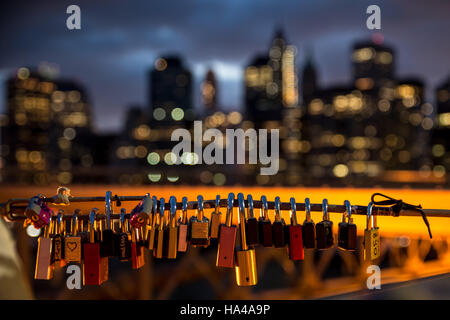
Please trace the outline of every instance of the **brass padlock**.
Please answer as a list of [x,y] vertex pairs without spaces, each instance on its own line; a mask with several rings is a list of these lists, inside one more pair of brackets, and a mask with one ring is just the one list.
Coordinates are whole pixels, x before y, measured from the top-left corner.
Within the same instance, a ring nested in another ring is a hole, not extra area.
[[173,196],[171,196],[169,201],[170,203],[170,220],[165,239],[167,242],[166,249],[167,247],[167,252],[166,257],[169,259],[176,259],[177,255],[178,247],[178,229],[176,213],[177,209],[176,208],[176,198]]
[[146,238],[147,249],[152,250],[154,249],[155,245],[155,238],[157,226],[156,224],[158,212],[158,206],[157,197],[153,195],[152,200],[152,214],[149,220],[149,224],[150,223],[147,227],[147,240]]
[[181,216],[178,222],[178,251],[181,252],[186,252],[187,250],[187,246],[189,237],[188,233],[189,229],[189,224],[187,216],[187,204],[188,202],[187,197],[183,197],[182,200],[182,211]]
[[214,210],[211,214],[210,233],[210,238],[215,239],[219,238],[219,228],[221,224],[221,213],[219,212],[220,194],[216,196],[215,204],[215,208]]
[[228,196],[226,219],[225,224],[220,225],[219,240],[218,249],[217,253],[216,266],[221,267],[234,268],[234,261],[237,227],[234,225],[232,225],[234,198],[234,194],[230,193]]
[[155,238],[155,246],[153,250],[153,255],[155,258],[162,259],[164,255],[164,237],[165,219],[164,215],[165,209],[165,200],[164,198],[160,198],[160,213],[158,217],[158,225],[156,229]]
[[198,200],[198,204],[197,215],[191,219],[191,233],[190,231],[191,237],[190,242],[194,247],[199,246],[204,247],[208,247],[210,243],[209,232],[209,219],[204,216],[203,209],[203,198],[200,194],[197,198]]
[[255,250],[254,248],[249,248],[247,244],[246,238],[245,225],[245,208],[244,197],[242,193],[238,193],[239,211],[239,218],[241,245],[240,250],[236,251],[236,264],[235,268],[236,274],[236,281],[238,286],[253,286],[257,284],[257,270]]
[[366,228],[364,232],[364,260],[368,260],[371,261],[379,258],[381,253],[380,242],[379,228],[377,226],[376,215],[372,215],[373,204],[374,203],[370,202],[367,209],[367,215]]
[[64,246],[64,258],[66,262],[81,262],[81,238],[78,234],[78,214],[79,210],[75,210],[72,217],[70,236],[65,237]]
[[43,235],[38,240],[38,248],[36,258],[35,274],[33,278],[43,280],[48,280],[53,277],[54,265],[52,262],[52,253],[53,241],[50,237],[50,231],[53,226],[54,221],[50,220],[49,224],[44,227],[44,231]]

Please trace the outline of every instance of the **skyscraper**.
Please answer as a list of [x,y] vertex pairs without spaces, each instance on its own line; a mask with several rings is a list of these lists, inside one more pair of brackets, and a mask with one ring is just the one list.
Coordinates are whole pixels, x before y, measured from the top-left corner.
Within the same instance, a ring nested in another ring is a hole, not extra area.
[[263,128],[267,126],[266,121],[281,121],[283,116],[283,108],[288,107],[296,107],[298,103],[298,84],[295,61],[297,50],[294,46],[288,45],[281,30],[277,30],[269,48],[268,55],[259,55],[254,58],[245,70],[245,95],[246,111],[248,119],[254,121],[257,128]]
[[7,90],[8,100],[7,109],[8,123],[2,134],[2,148],[8,151],[3,153],[9,179],[23,182],[48,183],[56,176],[58,183],[68,183],[72,181],[71,168],[93,160],[89,148],[84,145],[84,138],[91,133],[91,123],[90,108],[86,92],[79,84],[73,81],[55,80],[29,68],[21,67],[7,82]]
[[205,108],[206,113],[210,114],[217,111],[217,83],[216,78],[212,70],[208,70],[205,78],[201,85],[201,93],[202,103]]
[[[436,99],[437,103],[436,108],[436,123],[433,132],[432,141],[433,169],[433,173],[438,177],[442,177],[446,175],[446,173],[450,172],[450,77],[442,83],[436,90]],[[432,113],[433,109],[429,107],[429,112]]]
[[150,99],[149,103],[151,112],[152,121],[166,124],[184,122],[187,120],[192,120],[194,112],[193,108],[192,89],[192,76],[190,71],[185,68],[181,59],[176,56],[159,57],[155,62],[154,67],[150,73],[150,80],[149,85],[150,93],[149,95]]

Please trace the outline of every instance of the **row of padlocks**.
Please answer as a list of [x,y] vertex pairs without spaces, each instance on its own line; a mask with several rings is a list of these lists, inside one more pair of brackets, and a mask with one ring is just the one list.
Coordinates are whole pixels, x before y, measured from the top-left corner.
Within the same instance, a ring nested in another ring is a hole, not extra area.
[[[111,192],[106,195],[105,215],[101,215],[96,208],[92,209],[87,217],[76,210],[68,217],[61,209],[54,213],[39,195],[31,198],[25,211],[27,219],[25,225],[32,224],[35,228],[44,229],[38,241],[35,275],[35,279],[52,279],[54,268],[64,266],[69,263],[83,263],[84,285],[100,285],[108,279],[109,258],[115,258],[121,261],[131,261],[132,269],[140,269],[144,264],[144,250],[150,250],[155,259],[176,259],[178,254],[187,251],[189,245],[195,247],[209,247],[213,238],[217,246],[216,267],[235,269],[236,281],[239,286],[252,286],[257,284],[257,275],[255,246],[282,248],[287,248],[289,258],[295,261],[304,260],[304,249],[314,249],[325,250],[334,246],[333,222],[329,218],[327,199],[322,200],[323,221],[315,224],[311,218],[310,198],[305,199],[306,217],[302,225],[298,221],[295,198],[290,198],[290,223],[287,224],[281,216],[281,202],[279,197],[275,197],[274,206],[275,217],[271,222],[266,196],[262,196],[259,218],[255,215],[252,196],[248,194],[246,202],[243,194],[239,193],[237,197],[238,225],[233,224],[233,209],[235,205],[235,197],[233,193],[228,194],[226,215],[223,220],[219,208],[220,195],[216,197],[214,209],[209,219],[204,215],[203,196],[198,196],[196,210],[196,214],[188,219],[188,200],[183,196],[181,209],[177,209],[177,202],[174,196],[170,197],[168,211],[164,198],[151,197],[148,193],[128,215],[123,207],[119,215],[113,214]],[[345,201],[345,212],[338,226],[337,247],[343,250],[353,251],[357,249],[357,226],[353,223],[352,214],[353,209],[349,201]],[[367,221],[363,242],[364,259],[371,260],[378,258],[380,254],[380,238],[371,201],[367,208]]]

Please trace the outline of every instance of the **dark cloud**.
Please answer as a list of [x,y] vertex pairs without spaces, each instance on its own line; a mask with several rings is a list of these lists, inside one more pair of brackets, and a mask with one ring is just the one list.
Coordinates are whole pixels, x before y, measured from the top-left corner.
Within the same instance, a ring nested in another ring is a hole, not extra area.
[[36,65],[41,61],[50,61],[60,65],[62,76],[77,79],[90,90],[98,126],[104,130],[117,128],[122,121],[125,108],[131,103],[146,104],[147,73],[157,55],[176,51],[183,55],[188,66],[196,70],[203,70],[205,66],[219,66],[222,71],[219,75],[221,104],[230,107],[240,107],[242,90],[239,68],[243,68],[254,54],[266,50],[276,26],[282,26],[289,41],[299,47],[299,65],[303,59],[305,46],[312,47],[322,85],[345,81],[350,78],[350,49],[354,41],[370,37],[372,32],[365,28],[366,9],[369,4],[377,4],[381,7],[382,21],[382,32],[387,42],[397,50],[397,73],[404,77],[412,75],[423,78],[430,89],[448,75],[450,44],[448,40],[450,3],[446,1],[357,1],[346,0],[332,1],[218,0],[138,1],[86,0],[76,1],[82,12],[82,31],[70,31],[65,28],[66,8],[74,1],[4,1],[0,5],[0,37],[2,45],[0,52],[0,69],[4,74],[21,65]]

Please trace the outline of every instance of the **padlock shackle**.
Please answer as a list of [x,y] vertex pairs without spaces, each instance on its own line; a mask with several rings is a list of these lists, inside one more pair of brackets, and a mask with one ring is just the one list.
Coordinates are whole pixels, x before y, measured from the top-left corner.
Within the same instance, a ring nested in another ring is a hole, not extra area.
[[204,218],[203,211],[203,201],[204,203],[203,197],[202,195],[198,195],[197,200],[198,204],[197,215],[197,219],[199,222],[203,221],[203,216]]
[[112,197],[112,193],[111,191],[107,191],[105,197],[105,204],[106,222],[106,227],[107,229],[111,229],[111,214],[113,213],[112,210],[112,200],[111,202]]
[[281,203],[280,198],[278,195],[275,199],[274,203],[275,215],[275,221],[281,221],[281,215],[280,211]]
[[88,230],[90,239],[90,243],[94,243],[95,241],[95,225],[94,227],[95,221],[95,217],[98,210],[97,208],[93,208],[90,213],[89,216],[89,221]]
[[71,234],[74,236],[76,236],[78,232],[78,212],[81,210],[77,209],[75,210],[74,210],[71,223]]
[[49,223],[50,224],[45,225],[44,228],[44,238],[49,238],[50,232],[51,226],[52,228],[52,223],[53,223],[51,219]]
[[346,210],[343,214],[342,222],[345,222],[345,218],[347,217],[347,222],[349,222],[350,223],[352,218],[351,217],[352,208],[349,200],[345,200],[344,203]]
[[368,204],[367,211],[366,229],[366,230],[370,230],[369,227],[370,223],[369,222],[371,219],[372,221],[371,229],[377,226],[374,223],[375,218],[373,214],[372,215],[373,209],[373,202],[371,202]]
[[232,224],[233,210],[235,196],[234,193],[229,193],[227,201],[227,208],[226,217],[226,221],[225,225],[230,228]]
[[165,221],[164,217],[165,209],[165,200],[162,196],[160,199],[160,207],[159,224],[159,230],[162,231],[164,227],[164,223]]
[[241,193],[239,193],[238,196],[239,220],[240,231],[241,241],[241,250],[243,251],[247,251],[248,247],[246,239],[245,222],[245,208],[244,195]]
[[169,200],[170,204],[170,215],[171,213],[170,222],[170,226],[174,228],[175,226],[176,228],[176,210],[177,212],[176,205],[176,198],[175,196],[171,196]]
[[216,195],[215,204],[214,211],[217,215],[219,213],[220,197],[220,195]]
[[253,199],[251,195],[249,193],[247,196],[248,212],[247,219],[250,218],[254,218],[254,210]]
[[296,213],[296,202],[294,197],[292,197],[290,198],[291,210],[291,225],[298,225]]
[[58,210],[57,219],[56,217],[57,222],[56,233],[61,233],[62,221],[63,219],[62,218],[64,211],[65,210],[60,209]]
[[120,215],[120,226],[121,232],[125,232],[125,220],[126,210],[125,208],[121,208]]
[[323,220],[325,221],[329,220],[328,205],[328,201],[325,197],[325,200],[324,198],[322,202],[323,216]]
[[311,207],[310,200],[309,198],[305,198],[305,209],[306,215],[305,220],[308,222],[312,221],[311,220]]
[[269,220],[268,206],[267,199],[265,195],[262,195],[261,198],[261,212],[260,217],[262,214],[263,219],[267,221],[268,220]]
[[182,222],[183,224],[187,224],[188,222],[187,217],[188,199],[185,195],[182,199]]

